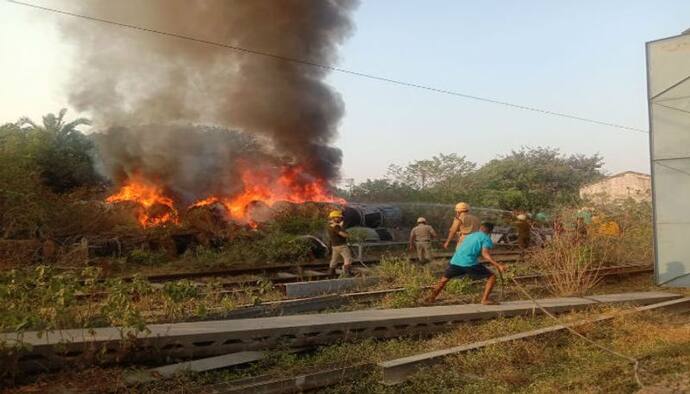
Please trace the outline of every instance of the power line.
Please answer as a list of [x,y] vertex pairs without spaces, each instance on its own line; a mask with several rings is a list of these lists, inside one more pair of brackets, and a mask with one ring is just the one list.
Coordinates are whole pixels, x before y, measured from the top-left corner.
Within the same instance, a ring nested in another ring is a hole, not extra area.
[[248,54],[257,55],[281,61],[304,65],[341,73],[402,86],[420,89],[437,93],[459,97],[543,114],[605,126],[635,132],[648,133],[648,130],[623,125],[545,109],[507,102],[490,98],[467,94],[451,90],[434,87],[417,83],[403,81],[337,67],[321,64],[306,60],[284,56],[272,53],[240,47],[185,35],[115,21],[96,17],[89,16],[23,2],[15,0],[4,0],[10,3],[54,13],[88,20],[165,36],[224,48]]

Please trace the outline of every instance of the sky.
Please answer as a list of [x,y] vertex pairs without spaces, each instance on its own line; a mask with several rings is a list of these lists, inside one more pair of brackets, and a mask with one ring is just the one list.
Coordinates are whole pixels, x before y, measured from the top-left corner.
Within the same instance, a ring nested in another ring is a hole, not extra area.
[[[458,0],[363,0],[354,15],[355,31],[341,49],[338,67],[439,88],[640,128],[647,129],[646,85],[644,42],[678,34],[690,27],[690,2],[686,0],[529,1],[487,0],[481,2]],[[347,108],[336,145],[344,151],[343,176],[358,181],[383,176],[389,164],[403,164],[442,153],[456,153],[480,164],[524,146],[546,146],[560,149],[564,153],[602,154],[608,174],[628,170],[649,172],[648,134],[622,130],[361,78],[333,72],[327,81],[341,94]],[[41,115],[67,106],[66,82],[75,53],[61,38],[55,23],[58,16],[0,1],[0,123],[16,121],[21,115],[39,119]],[[61,2],[41,0],[35,3],[59,6]],[[78,116],[74,110],[67,116]]]

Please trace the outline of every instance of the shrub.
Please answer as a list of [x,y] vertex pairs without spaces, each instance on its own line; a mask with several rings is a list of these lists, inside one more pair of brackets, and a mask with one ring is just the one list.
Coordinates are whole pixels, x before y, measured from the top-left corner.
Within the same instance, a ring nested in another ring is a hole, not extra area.
[[536,250],[530,254],[529,258],[543,273],[547,274],[546,283],[549,290],[554,294],[560,296],[583,295],[590,289],[596,285],[600,278],[598,270],[602,265],[602,260],[597,254],[597,245],[589,240],[574,243],[572,237],[556,237],[546,247]]
[[288,234],[276,233],[270,234],[259,243],[259,247],[265,252],[267,260],[272,261],[289,261],[300,262],[308,259],[311,249],[311,245],[309,241],[305,239],[296,237]]
[[130,263],[144,265],[148,265],[160,263],[164,261],[165,257],[163,253],[158,252],[154,252],[146,249],[140,248],[134,248],[127,256],[127,262]]

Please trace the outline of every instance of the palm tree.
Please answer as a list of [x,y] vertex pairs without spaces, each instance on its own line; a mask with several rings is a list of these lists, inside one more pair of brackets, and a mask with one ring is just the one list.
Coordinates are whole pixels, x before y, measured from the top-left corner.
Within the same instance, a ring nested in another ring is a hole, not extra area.
[[42,125],[38,125],[28,117],[21,117],[17,123],[18,127],[25,127],[46,132],[54,136],[61,137],[69,136],[75,132],[78,132],[77,128],[82,125],[91,125],[91,121],[85,118],[80,118],[66,123],[64,119],[67,110],[66,108],[62,108],[57,115],[50,113],[42,117]]
[[40,171],[43,183],[54,191],[60,193],[68,191],[76,187],[94,185],[99,183],[101,179],[94,169],[94,145],[92,140],[78,129],[79,126],[92,124],[89,120],[84,118],[79,118],[70,122],[64,120],[67,109],[62,108],[57,115],[51,113],[42,117],[42,124],[38,124],[26,117],[20,118],[16,125],[28,134],[33,134],[41,142],[36,154],[35,159]]

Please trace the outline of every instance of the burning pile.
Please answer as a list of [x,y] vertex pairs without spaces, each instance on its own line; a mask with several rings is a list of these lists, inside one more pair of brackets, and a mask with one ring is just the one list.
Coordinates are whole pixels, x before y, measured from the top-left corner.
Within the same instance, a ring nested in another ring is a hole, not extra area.
[[116,193],[107,198],[105,202],[112,203],[121,203],[126,202],[133,203],[136,211],[137,220],[141,226],[146,227],[161,225],[167,223],[178,223],[178,215],[172,199],[163,195],[161,188],[146,181],[135,177],[131,179]]
[[[190,205],[189,209],[208,206],[219,205],[224,208],[226,219],[255,226],[261,215],[251,211],[253,207],[261,206],[272,207],[277,203],[284,202],[294,203],[317,202],[326,202],[344,204],[344,200],[334,196],[328,191],[328,186],[324,180],[316,179],[306,183],[302,178],[305,176],[300,167],[286,167],[281,170],[277,179],[267,173],[255,172],[248,170],[243,171],[241,177],[243,188],[239,194],[233,195],[213,195],[196,201]],[[134,205],[138,221],[142,227],[150,227],[165,224],[179,224],[179,216],[173,199],[165,195],[163,189],[135,175],[123,185],[118,192],[108,197],[105,202],[112,203],[130,203]]]
[[258,204],[272,207],[276,202],[340,201],[329,193],[329,186],[339,175],[341,151],[332,146],[344,109],[342,98],[324,81],[329,69],[281,59],[302,59],[309,63],[330,66],[335,63],[337,48],[352,30],[350,15],[358,0],[257,0],[247,1],[211,0],[192,2],[185,0],[122,0],[109,2],[79,2],[74,5],[79,13],[143,26],[276,55],[267,56],[235,51],[137,31],[119,30],[114,35],[112,26],[85,23],[76,19],[64,19],[62,29],[67,38],[75,42],[81,64],[76,67],[72,80],[70,103],[75,109],[92,114],[95,125],[105,131],[95,136],[100,161],[99,168],[116,186],[117,190],[107,202],[135,204],[139,223],[146,227],[178,222],[180,207],[222,206],[228,218],[241,222],[251,222],[249,211]]

